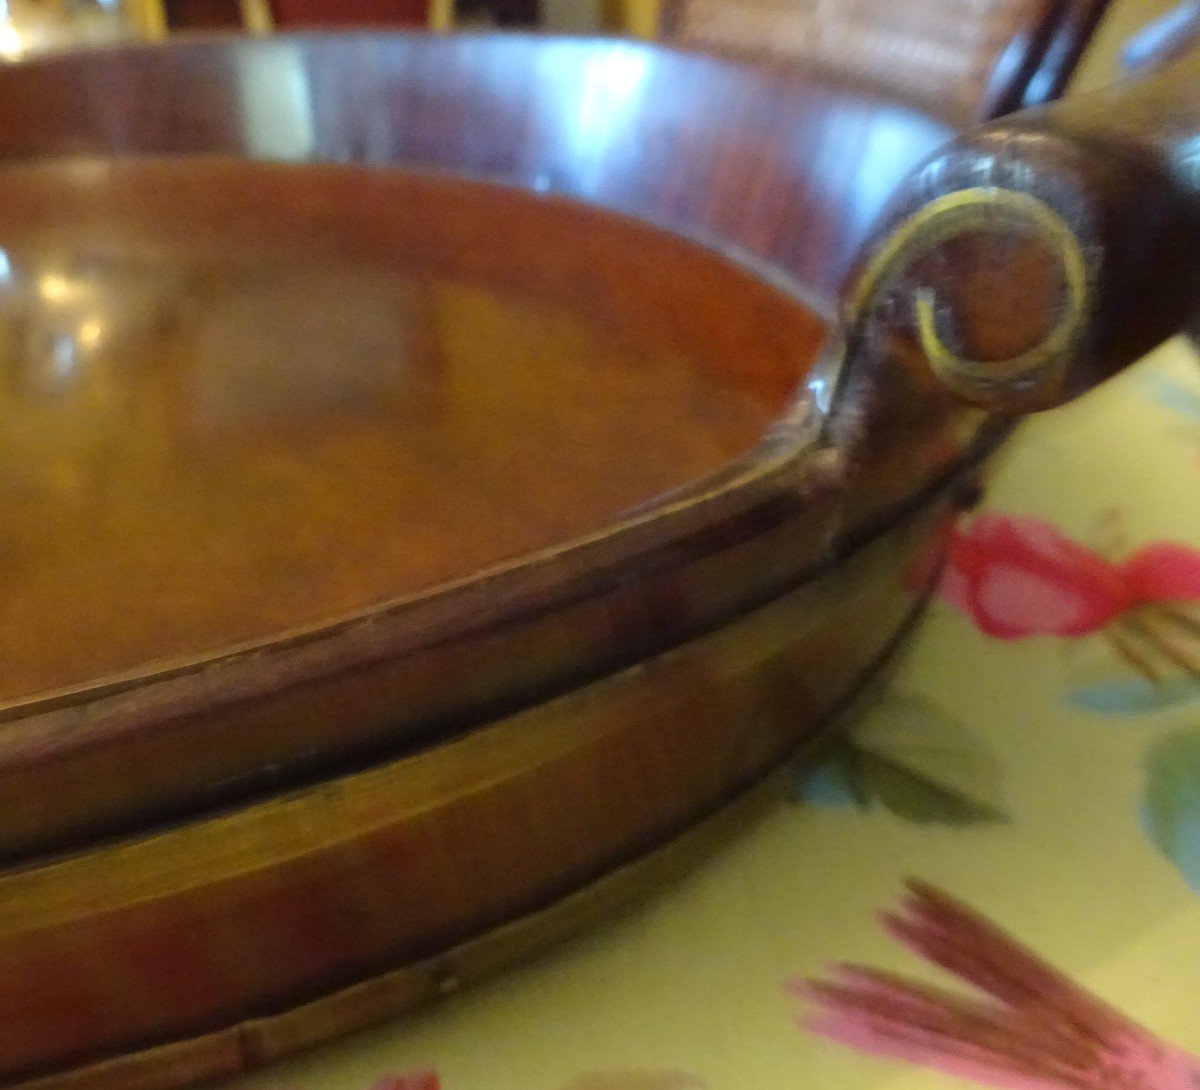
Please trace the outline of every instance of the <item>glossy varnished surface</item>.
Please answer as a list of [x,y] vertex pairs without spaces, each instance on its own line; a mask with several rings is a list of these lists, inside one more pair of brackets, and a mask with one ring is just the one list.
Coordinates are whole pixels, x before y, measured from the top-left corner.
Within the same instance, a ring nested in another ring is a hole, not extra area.
[[[537,945],[522,923],[463,950],[459,942],[553,905],[590,881],[664,843],[722,806],[806,739],[892,642],[920,593],[905,577],[941,509],[933,508],[916,523],[897,528],[834,572],[668,654],[417,753],[251,806],[28,866],[0,870],[0,1082],[47,1074],[39,1090],[161,1090],[231,1074],[443,992]],[[398,970],[398,979],[369,982],[337,1001],[299,1010],[293,1018],[271,1017],[353,984]],[[159,1056],[145,1050],[184,1041]],[[566,916],[583,916],[586,899]]]
[[0,237],[4,237],[0,429],[0,550],[0,699],[8,699],[326,622],[588,534],[744,455],[786,409],[824,332],[805,306],[702,248],[624,218],[518,191],[430,176],[346,168],[187,160],[107,165],[94,161],[0,171]]
[[[1079,395],[1181,331],[1195,329],[1200,305],[1200,173],[1196,169],[1200,124],[1200,53],[1194,52],[1151,74],[1038,111],[1029,111],[979,127],[952,141],[898,191],[880,228],[875,255],[887,253],[891,238],[914,238],[912,224],[973,208],[919,257],[901,258],[893,281],[880,290],[870,287],[870,267],[853,293],[861,312],[852,320],[859,390],[855,426],[888,445],[898,405],[921,406],[927,418],[939,400],[957,414],[959,398],[1013,414],[1049,407]],[[920,323],[921,300],[931,301],[932,323]],[[1005,205],[1032,210],[1006,222]]]
[[[437,338],[440,309],[504,282],[538,315],[567,313],[610,335],[635,336],[652,375],[685,374],[694,427],[674,455],[679,483],[714,462],[726,467],[705,485],[588,533],[606,503],[628,511],[628,491],[670,487],[621,451],[621,472],[594,482],[581,509],[568,488],[550,495],[554,519],[580,517],[572,545],[300,635],[285,630],[252,651],[238,647],[0,708],[0,1068],[2,1079],[48,1074],[57,1086],[173,1085],[238,1069],[448,987],[520,947],[502,933],[495,948],[463,958],[456,944],[545,908],[702,821],[812,734],[892,644],[913,608],[933,531],[956,502],[948,482],[981,452],[979,419],[925,389],[899,380],[882,336],[826,419],[832,371],[816,363],[811,390],[748,457],[739,458],[815,359],[817,327],[791,335],[776,290],[760,283],[729,290],[733,267],[673,278],[638,245],[605,247],[606,232],[574,230],[572,205],[542,205],[537,230],[518,230],[502,202],[449,218],[400,200],[314,201],[305,257],[336,236],[364,280],[336,261],[287,263],[288,301],[324,298],[329,279],[358,286],[340,300],[357,337],[381,281],[407,332],[384,352],[435,360],[421,375],[456,374]],[[353,38],[182,46],[44,61],[0,73],[0,152],[9,160],[181,153],[442,170],[599,203],[754,256],[765,278],[800,284],[828,302],[896,181],[946,133],[943,124],[852,85],[618,43]],[[168,365],[163,373],[216,375],[207,398],[185,384],[137,387],[146,404],[178,407],[157,432],[219,461],[250,433],[258,450],[286,442],[313,458],[341,426],[304,431],[312,402],[278,374],[314,354],[313,306],[272,308],[254,269],[236,268],[238,291],[208,286],[193,321],[221,331],[217,369]],[[249,236],[281,218],[287,186],[239,186],[232,171],[197,198],[158,268],[266,247],[298,254],[297,240]],[[171,185],[142,190],[124,167],[125,205],[78,174],[74,237],[110,235],[115,209],[137,210],[138,230],[121,229],[124,259],[148,260],[186,195],[179,166]],[[439,383],[364,383],[363,400],[406,422],[441,405]],[[242,369],[234,335],[244,306],[289,346],[288,362]],[[326,424],[364,415],[305,366]],[[10,258],[14,278],[70,277],[34,245]],[[530,486],[483,515],[453,510],[468,525],[490,529],[534,499]],[[594,372],[572,381],[570,415],[588,428]],[[541,460],[572,455],[573,433],[552,430],[537,439]],[[644,399],[631,414],[627,445],[658,434]],[[484,427],[520,449],[537,416]],[[517,532],[565,531],[523,524],[502,544],[493,533],[463,538],[489,556]],[[483,422],[498,408],[491,387],[472,390]],[[352,999],[277,1016],[340,989]],[[378,376],[366,337],[354,376]],[[725,383],[718,410],[702,410],[715,375]],[[411,281],[414,255],[436,275],[422,288]],[[651,387],[657,402],[679,393],[674,376]],[[342,508],[381,514],[375,492]],[[415,234],[433,241],[416,256],[396,243]],[[462,246],[446,246],[447,222],[460,224]],[[521,387],[521,413],[539,386]],[[468,497],[474,479],[450,474]]]
[[202,39],[37,59],[0,72],[0,156],[15,158],[87,151],[188,153],[220,151],[268,159],[406,164],[511,181],[530,188],[579,197],[733,243],[771,260],[830,299],[884,202],[911,168],[953,132],[953,121],[904,104],[879,89],[823,72],[772,72],[638,43],[510,35],[313,35],[268,39]]
[[[956,444],[891,476],[880,493],[848,501],[836,493],[836,460],[807,461],[816,421],[811,411],[774,430],[772,443],[710,487],[633,522],[621,523],[480,581],[421,595],[401,608],[377,609],[298,639],[284,630],[249,654],[236,640],[266,627],[240,602],[244,625],[210,653],[163,659],[164,651],[207,643],[220,590],[178,581],[184,612],[165,619],[160,644],[97,559],[78,556],[96,598],[79,595],[58,620],[32,616],[32,629],[62,642],[39,653],[36,641],[10,636],[26,677],[8,693],[79,680],[48,695],[11,698],[0,712],[0,857],[79,842],[322,773],[333,762],[360,761],[528,703],[641,659],[739,614],[823,567],[938,480],[962,453]],[[765,71],[641,44],[493,36],[353,35],[186,41],[42,58],[0,69],[0,159],[56,174],[58,159],[223,156],[267,162],[413,169],[500,181],[543,196],[591,202],[761,260],[768,276],[801,285],[827,307],[868,227],[904,173],[947,135],[947,124],[850,83],[812,74]],[[742,367],[748,319],[732,318],[722,275],[645,292],[656,271],[623,253],[581,249],[562,222],[546,232],[513,231],[486,201],[445,273],[484,284],[526,273],[513,290],[574,314],[607,297],[616,309],[599,324],[666,354]],[[271,221],[278,194],[238,191],[226,180],[191,203],[190,247]],[[348,202],[311,211],[340,223],[356,261],[396,262],[378,211],[402,204]],[[811,365],[815,339],[806,334],[787,346],[792,356],[766,385],[737,373],[736,384],[759,391],[749,413],[755,422]],[[160,189],[115,205],[160,219],[151,236],[179,217],[179,192]],[[105,177],[59,173],[56,184],[82,203],[108,186]],[[121,619],[110,649],[88,620],[96,607]],[[369,598],[361,587],[331,584],[326,609]],[[638,485],[644,497],[689,475],[673,471]],[[112,219],[103,202],[95,200],[86,220],[93,235]],[[501,525],[533,497],[513,494],[496,516]],[[759,345],[786,329],[765,320],[750,330]],[[574,397],[580,427],[595,427],[587,398]],[[155,562],[150,542],[135,538],[131,551]],[[42,206],[22,218],[44,223],[55,209]],[[502,552],[491,539],[478,542],[481,557]],[[409,225],[436,234],[436,216]],[[137,659],[138,664],[114,676],[104,668]],[[145,643],[120,645],[140,624]],[[300,538],[270,548],[304,552]],[[319,275],[304,290],[324,295]]]

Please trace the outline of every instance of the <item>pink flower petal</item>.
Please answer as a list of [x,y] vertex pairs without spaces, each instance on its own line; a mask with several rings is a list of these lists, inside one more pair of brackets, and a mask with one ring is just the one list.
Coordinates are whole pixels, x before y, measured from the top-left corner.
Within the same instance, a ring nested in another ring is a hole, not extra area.
[[1122,568],[1065,537],[1052,525],[1041,520],[984,513],[965,530],[954,531],[948,538],[947,574],[942,586],[942,595],[959,608],[985,633],[1004,640],[1034,635],[1078,636],[1100,629],[1135,603]]
[[988,994],[984,999],[959,994],[883,972],[852,966],[834,967],[827,980],[789,982],[788,990],[811,1006],[801,1025],[813,1033],[871,1055],[905,1061],[1004,1090],[1196,1090],[1200,1085],[1200,1058],[1163,1041],[1072,982],[982,916],[933,887],[913,881],[902,911],[883,914],[885,929],[917,953]]
[[886,1027],[874,1024],[865,1017],[819,1014],[803,1019],[802,1027],[814,1035],[849,1047],[857,1051],[880,1058],[900,1061],[938,1071],[944,1074],[1001,1090],[1070,1090],[1079,1084],[1009,1069],[1002,1054],[990,1059],[979,1056],[962,1055],[952,1044],[942,1050],[936,1043],[915,1039],[903,1031],[894,1034]]
[[372,1090],[440,1090],[441,1085],[436,1072],[429,1070],[416,1070],[403,1075],[384,1075],[373,1085]]
[[1200,551],[1182,544],[1167,542],[1159,542],[1147,546],[1134,553],[1122,567],[1126,583],[1134,597],[1141,603],[1166,602],[1200,602]]
[[1124,596],[1108,592],[1106,588],[1086,587],[1048,578],[1043,574],[1016,567],[996,565],[984,572],[974,589],[975,616],[982,631],[996,638],[1011,639],[1034,635],[1054,635],[1062,637],[1076,637],[1095,631],[1111,622],[1127,606]]
[[949,604],[968,616],[972,615],[972,604],[971,585],[965,576],[957,567],[947,566],[942,573],[938,588],[939,595]]

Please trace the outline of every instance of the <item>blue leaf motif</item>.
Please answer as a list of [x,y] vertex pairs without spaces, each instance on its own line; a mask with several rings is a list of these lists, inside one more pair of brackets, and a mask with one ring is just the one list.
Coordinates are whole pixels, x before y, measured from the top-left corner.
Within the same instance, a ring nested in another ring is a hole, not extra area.
[[821,764],[805,772],[797,781],[794,788],[794,799],[822,808],[865,808],[866,804],[855,784],[855,774],[850,753],[840,750],[827,757]]
[[1142,376],[1140,384],[1147,395],[1158,404],[1174,411],[1200,420],[1200,392],[1191,389],[1172,377],[1157,371],[1152,371]]
[[1066,698],[1070,704],[1083,710],[1103,715],[1124,715],[1155,711],[1200,699],[1200,681],[1189,677],[1179,677],[1155,684],[1140,678],[1107,680],[1075,688],[1067,693]]
[[1159,741],[1148,753],[1145,764],[1146,777],[1141,810],[1142,823],[1148,837],[1165,856],[1174,863],[1191,889],[1200,894],[1200,729],[1193,728],[1172,734]]

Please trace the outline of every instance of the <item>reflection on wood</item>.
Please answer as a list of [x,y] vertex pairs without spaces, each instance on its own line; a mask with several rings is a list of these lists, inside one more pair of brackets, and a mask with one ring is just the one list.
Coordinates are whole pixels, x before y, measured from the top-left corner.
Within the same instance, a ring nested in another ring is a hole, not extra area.
[[[535,197],[428,178],[189,162],[185,165],[143,164],[76,189],[68,179],[88,173],[9,170],[0,180],[8,258],[5,432],[0,441],[6,568],[0,575],[0,700],[11,700],[336,619],[602,529],[631,509],[716,471],[748,451],[786,408],[822,327],[806,309],[698,248],[573,205],[546,211]],[[476,256],[472,206],[486,207],[495,256]],[[528,251],[538,234],[557,236],[566,256],[539,262]],[[365,203],[375,208],[369,241],[350,222]],[[239,230],[241,200],[270,210]],[[80,226],[102,206],[104,221],[90,237]],[[156,192],[173,198],[147,212]]]

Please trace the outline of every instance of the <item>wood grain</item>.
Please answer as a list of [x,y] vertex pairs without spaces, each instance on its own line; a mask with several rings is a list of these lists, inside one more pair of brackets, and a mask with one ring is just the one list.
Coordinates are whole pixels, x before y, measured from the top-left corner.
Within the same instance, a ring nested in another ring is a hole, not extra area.
[[539,952],[587,928],[604,925],[614,915],[652,897],[746,831],[774,807],[791,788],[791,771],[781,770],[755,784],[713,814],[656,849],[618,867],[545,908],[462,943],[433,957],[397,968],[289,1010],[262,1016],[204,1036],[183,1040],[24,1082],[21,1090],[165,1090],[237,1076],[301,1052],[335,1036],[401,1016]]
[[[737,795],[806,739],[888,647],[916,603],[904,577],[941,512],[933,506],[916,522],[900,527],[822,579],[672,652],[417,754],[238,811],[0,874],[0,1079],[30,1078],[262,1017],[438,952],[548,904],[669,839]],[[176,1085],[192,1062],[139,1071],[147,1086]],[[309,1027],[313,1036],[346,1028],[354,1016]],[[442,958],[438,970],[443,980],[459,975],[452,958]],[[227,1050],[231,1040],[218,1034],[210,1047]]]

